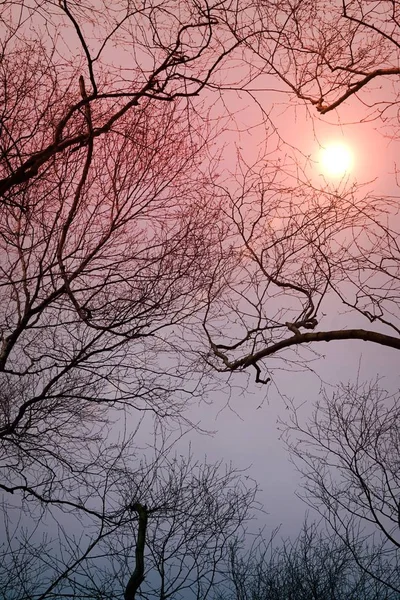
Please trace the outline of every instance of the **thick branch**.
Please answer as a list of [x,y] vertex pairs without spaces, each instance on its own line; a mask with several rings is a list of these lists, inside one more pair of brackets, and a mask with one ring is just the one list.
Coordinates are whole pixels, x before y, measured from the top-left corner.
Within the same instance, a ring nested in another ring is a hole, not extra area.
[[136,562],[134,571],[129,580],[124,593],[124,600],[135,600],[136,593],[144,579],[144,555],[146,535],[148,514],[147,506],[139,503],[134,503],[131,510],[135,510],[138,514],[139,519],[138,532],[135,555]]
[[400,338],[395,337],[380,333],[361,329],[351,329],[347,330],[338,330],[323,332],[299,333],[289,338],[282,340],[249,355],[235,361],[229,361],[226,355],[220,350],[218,345],[212,344],[215,355],[222,359],[227,369],[232,370],[244,369],[250,366],[254,366],[261,360],[278,352],[283,349],[302,344],[317,342],[327,342],[337,340],[360,340],[367,341],[400,350]]
[[345,101],[346,99],[355,94],[365,86],[372,80],[377,77],[383,76],[394,75],[400,75],[400,69],[396,67],[392,68],[384,68],[378,69],[368,74],[357,82],[353,84],[351,84],[344,94],[343,94],[335,101],[328,105],[323,105],[318,103],[314,101],[313,103],[316,104],[318,112],[321,114],[325,114],[335,109]]

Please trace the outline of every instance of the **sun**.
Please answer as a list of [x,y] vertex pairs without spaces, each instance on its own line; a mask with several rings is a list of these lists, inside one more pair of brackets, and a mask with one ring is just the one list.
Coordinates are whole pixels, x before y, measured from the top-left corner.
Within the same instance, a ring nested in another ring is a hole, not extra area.
[[343,177],[351,171],[353,166],[353,154],[348,146],[341,142],[332,142],[321,148],[319,155],[319,164],[323,175],[324,175],[330,178],[334,178]]

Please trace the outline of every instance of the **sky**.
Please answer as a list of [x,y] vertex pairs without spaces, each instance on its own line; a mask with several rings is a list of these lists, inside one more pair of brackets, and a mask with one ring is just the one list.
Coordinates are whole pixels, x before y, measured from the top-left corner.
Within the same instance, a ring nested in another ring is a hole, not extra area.
[[[205,402],[191,407],[188,417],[209,434],[192,431],[177,443],[177,450],[184,452],[190,442],[193,454],[200,459],[205,456],[212,461],[224,461],[242,469],[259,484],[260,491],[258,499],[263,507],[251,527],[255,530],[264,528],[267,536],[279,525],[282,537],[296,536],[302,525],[306,512],[313,513],[295,494],[301,489],[301,477],[291,461],[282,438],[283,424],[290,416],[289,406],[292,401],[305,421],[309,417],[323,386],[332,391],[339,382],[367,381],[379,377],[383,386],[394,392],[399,389],[398,357],[395,350],[359,341],[321,343],[317,349],[321,355],[312,362],[308,371],[296,372],[290,367],[275,373],[269,385],[255,384],[253,372],[235,373],[229,379],[230,388],[224,375],[219,376],[220,386],[214,386]],[[227,91],[222,98],[210,91],[205,92],[202,100],[216,117],[223,104],[233,117],[217,142],[216,153],[223,149],[219,167],[227,172],[236,173],[238,150],[247,163],[255,162],[267,150],[275,160],[295,157],[311,182],[318,186],[324,179],[333,188],[344,185],[343,181],[322,174],[318,160],[320,148],[335,142],[344,142],[352,151],[354,163],[352,170],[345,175],[346,185],[361,184],[373,195],[398,195],[398,190],[394,175],[400,142],[387,135],[387,130],[380,128],[378,121],[371,120],[361,123],[364,107],[355,97],[351,98],[338,110],[321,117],[313,107],[294,102],[276,89],[283,86],[272,78],[263,82],[264,91],[254,92],[258,105],[248,95]],[[343,322],[338,315],[343,309],[331,298],[322,321],[325,330],[341,327]],[[350,315],[344,318],[347,326],[356,327],[362,323],[361,319]],[[150,434],[140,431],[137,442],[150,440]],[[117,45],[113,50],[113,59],[125,61],[126,56],[120,58]],[[270,122],[267,128],[262,123],[266,113]],[[274,128],[279,132],[281,142],[279,146]],[[385,83],[377,93],[385,95]]]
[[[332,392],[338,383],[370,381],[379,376],[383,386],[394,392],[399,389],[400,377],[396,350],[359,341],[323,343],[317,350],[323,355],[311,365],[314,372],[295,373],[288,370],[275,375],[269,386],[256,385],[249,374],[234,374],[234,383],[239,387],[230,394],[229,405],[221,410],[226,401],[223,394],[213,393],[213,404],[200,407],[193,413],[206,429],[218,431],[209,438],[193,435],[193,449],[200,455],[205,451],[209,458],[231,460],[239,467],[249,467],[249,473],[260,484],[260,499],[266,512],[259,516],[259,523],[270,531],[281,524],[281,536],[296,535],[307,511],[312,518],[312,510],[299,499],[296,493],[301,491],[301,478],[291,461],[282,438],[282,426],[279,421],[287,421],[289,413],[285,405],[286,399],[294,400],[295,406],[301,406],[300,414],[305,421],[310,415],[324,383]],[[260,93],[257,98],[271,118],[283,139],[302,153],[309,178],[318,184],[321,180],[321,169],[318,163],[320,147],[337,141],[345,143],[351,149],[354,159],[353,169],[345,178],[349,184],[355,182],[362,184],[376,196],[380,194],[397,195],[398,189],[393,175],[399,148],[398,142],[385,136],[376,121],[360,123],[360,103],[353,97],[339,110],[321,117],[312,108],[282,104],[282,98],[276,94]],[[240,147],[244,157],[255,157],[264,142],[262,127],[254,128],[260,113],[244,98],[230,98],[232,108],[240,127],[246,130],[240,137]],[[325,330],[339,328],[342,322],[338,315],[344,308],[331,302],[322,323]],[[226,167],[234,172],[236,156],[235,151],[236,137],[232,134]],[[347,320],[348,327],[363,326],[364,321],[353,316]],[[332,179],[326,175],[325,180],[333,186],[343,184],[341,178]],[[282,152],[290,152],[283,146]]]

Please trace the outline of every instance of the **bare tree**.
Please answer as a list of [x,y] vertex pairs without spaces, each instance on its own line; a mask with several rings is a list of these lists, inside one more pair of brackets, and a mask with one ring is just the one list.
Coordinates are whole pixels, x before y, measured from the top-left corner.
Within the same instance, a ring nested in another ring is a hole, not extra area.
[[192,326],[197,312],[210,302],[210,283],[225,265],[224,230],[220,201],[211,193],[214,165],[208,149],[218,130],[200,110],[196,97],[237,42],[222,35],[217,15],[227,7],[194,2],[146,5],[141,8],[130,2],[6,2],[1,3],[0,16],[2,22],[0,187],[1,191],[0,267],[1,303],[0,391],[1,488],[11,494],[20,490],[48,503],[50,496],[61,499],[63,484],[89,460],[87,446],[109,433],[101,428],[121,409],[135,408],[134,429],[142,411],[150,411],[160,417],[178,418],[191,397],[201,395],[202,365],[184,358],[184,328]]
[[305,500],[322,514],[352,553],[358,565],[368,573],[397,593],[400,589],[399,574],[399,471],[398,451],[399,439],[399,401],[397,395],[393,396],[384,391],[376,383],[367,385],[343,385],[332,396],[325,395],[318,404],[311,421],[303,426],[295,411],[288,429],[289,447],[297,465],[304,477]]
[[[323,0],[297,0],[290,2],[273,0],[266,2],[254,2],[253,20],[257,35],[246,40],[260,63],[264,65],[264,71],[274,75],[298,98],[315,107],[319,114],[324,115],[356,97],[360,100],[359,107],[362,111],[360,121],[380,116],[386,121],[390,116],[390,126],[396,130],[398,126],[397,110],[398,98],[396,78],[399,74],[399,4],[391,0],[367,3],[357,0],[340,0],[327,6]],[[374,99],[369,93],[375,91]]]
[[294,599],[305,600],[338,600],[345,598],[352,600],[388,600],[396,598],[395,592],[360,569],[350,550],[339,537],[324,530],[320,524],[305,522],[297,538],[278,541],[276,530],[268,541],[259,536],[247,550],[237,543],[231,545],[230,559],[227,576],[223,587],[216,590],[216,598],[225,598],[231,600],[290,600]]
[[[237,182],[216,177],[218,160],[211,146],[222,125],[217,123],[210,102],[197,98],[204,89],[219,94],[223,88],[221,70],[232,55],[247,67],[225,86],[245,89],[258,73],[276,74],[301,97],[323,108],[326,98],[307,88],[310,68],[317,88],[320,74],[303,56],[319,60],[314,48],[303,53],[298,25],[313,3],[297,2],[284,20],[285,4],[181,1],[138,3],[131,2],[7,1],[1,3],[0,222],[0,415],[0,489],[14,499],[17,510],[29,505],[30,515],[67,511],[101,523],[85,549],[67,534],[58,576],[63,583],[103,540],[130,523],[140,521],[136,571],[129,567],[134,595],[145,576],[144,540],[150,540],[154,498],[137,497],[125,522],[126,509],[114,513],[115,458],[125,451],[124,444],[105,441],[116,434],[111,423],[125,413],[133,430],[144,413],[151,412],[159,418],[180,418],[190,399],[204,392],[202,375],[208,364],[225,371],[254,367],[257,382],[269,382],[270,356],[289,364],[305,365],[308,357],[299,354],[301,347],[330,340],[365,340],[399,349],[398,294],[398,231],[387,219],[395,209],[388,199],[373,202],[356,188],[316,189],[299,168],[292,177],[282,162],[271,160],[263,168],[239,163]],[[177,514],[158,528],[166,541],[153,540],[151,559],[160,581],[160,597],[167,597],[187,582],[214,577],[214,567],[197,561],[188,575],[178,541],[184,514]],[[348,320],[336,331],[322,329],[324,305],[329,296],[381,329],[348,327]],[[372,79],[363,45],[353,64],[366,72],[345,70],[343,82],[354,93]],[[356,45],[360,21],[384,44],[394,42],[385,38],[383,24],[374,29],[366,12],[357,20],[355,6],[341,8]],[[183,540],[189,554],[203,544],[209,556],[212,541],[204,529]],[[334,80],[328,82],[331,106],[346,99]],[[41,595],[57,594],[58,579],[53,576]],[[298,58],[285,64],[282,52],[298,50]],[[22,542],[20,564],[31,564]],[[214,528],[215,540],[225,542],[222,532]],[[394,56],[388,48],[382,56],[389,62]],[[101,507],[93,507],[93,494]],[[210,352],[205,351],[203,330]]]
[[[234,276],[226,283],[224,292],[206,312],[204,326],[211,350],[208,360],[221,371],[232,371],[254,368],[257,382],[268,383],[275,368],[283,365],[304,368],[320,349],[323,342],[352,340],[367,341],[400,350],[400,324],[398,320],[398,268],[397,221],[394,217],[398,202],[393,198],[377,198],[363,192],[359,185],[317,188],[304,172],[290,173],[289,166],[277,163],[247,165],[243,162],[236,185],[222,188],[230,210],[229,217],[236,233],[234,249],[238,258]],[[340,321],[337,329],[324,328],[324,315],[334,312]]]
[[[45,173],[48,164],[74,151],[83,150],[89,163],[95,141],[107,137],[122,118],[134,116],[144,101],[167,103],[183,98],[189,99],[197,96],[206,85],[215,85],[214,74],[225,58],[238,44],[225,25],[226,15],[235,10],[230,2],[209,3],[192,1],[160,3],[154,2],[140,6],[128,0],[109,3],[63,1],[57,2],[20,0],[2,3],[1,15],[4,31],[2,43],[3,67],[3,95],[4,107],[2,115],[3,155],[0,192],[5,202],[20,205],[20,200],[13,197],[25,191],[27,182],[33,182]],[[10,77],[16,60],[19,66],[16,77]]]
[[62,513],[58,504],[37,515],[35,521],[24,521],[20,511],[6,511],[7,519],[6,542],[2,547],[1,583],[5,599],[43,600],[64,597],[80,599],[92,598],[132,600],[139,595],[146,598],[207,598],[217,582],[222,563],[228,558],[229,544],[233,537],[244,535],[246,524],[258,507],[256,500],[257,485],[231,466],[198,461],[191,456],[174,455],[168,447],[158,449],[153,457],[127,461],[122,454],[109,459],[107,478],[102,487],[93,479],[91,511]]
[[[170,598],[207,598],[217,582],[221,567],[228,554],[230,542],[235,535],[243,536],[246,525],[257,507],[256,498],[257,487],[249,477],[230,466],[195,461],[190,457],[173,457],[151,473],[151,481],[146,492],[142,494],[146,500],[148,519],[145,560],[148,576],[141,590],[142,596],[150,598],[157,597],[163,600]],[[133,497],[137,497],[138,492],[132,490]]]
[[[2,556],[6,572],[15,573],[4,585],[11,597],[44,598],[81,595],[81,576],[95,553],[101,553],[96,568],[101,573],[101,554],[109,537],[123,540],[127,564],[120,590],[125,588],[132,575],[132,598],[143,578],[143,539],[151,533],[152,517],[158,507],[153,491],[147,489],[147,498],[121,505],[119,479],[139,475],[122,469],[143,416],[149,412],[158,419],[180,420],[191,399],[203,397],[203,365],[186,354],[190,332],[215,290],[211,284],[231,261],[220,199],[212,191],[218,157],[211,148],[223,122],[212,121],[198,96],[206,86],[219,86],[217,71],[238,44],[223,22],[230,3],[167,2],[138,5],[132,2],[48,2],[23,0],[1,3],[0,215],[0,481],[9,532]],[[40,539],[36,523],[54,527],[57,535]],[[142,541],[126,542],[126,535],[135,536],[138,517]],[[96,591],[98,597],[114,593],[108,585]],[[224,523],[239,516],[234,506]],[[226,542],[213,529],[220,548]],[[166,498],[156,498],[165,509]]]
[[[255,369],[256,382],[268,383],[275,368],[283,364],[304,368],[323,346],[322,342],[355,340],[367,341],[395,349],[400,349],[398,313],[399,247],[398,200],[343,181],[322,186],[314,181],[307,161],[299,162],[299,155],[275,158],[272,151],[257,164],[248,164],[244,159],[237,167],[237,182],[225,186],[221,191],[230,206],[229,217],[237,234],[236,252],[242,256],[242,263],[224,300],[215,311],[209,310],[204,322],[210,350],[209,361],[221,371]],[[262,90],[267,82],[281,81],[279,89],[317,108],[320,115],[339,108],[354,95],[361,99],[357,119],[362,120],[383,116],[382,124],[390,138],[397,137],[398,117],[398,90],[395,82],[398,75],[398,6],[396,2],[369,3],[354,1],[335,2],[328,7],[324,1],[299,0],[294,2],[254,2],[251,11],[242,14],[233,33],[253,55],[251,66],[254,78],[247,91],[257,99],[257,82]],[[345,312],[336,329],[326,328],[323,317],[327,314],[338,314]],[[381,91],[370,100],[368,93],[376,85]],[[269,109],[264,110],[265,119],[269,119]]]
[[[146,260],[155,261],[154,251],[167,239],[187,240],[183,256],[193,259],[193,247],[201,259],[192,281],[205,283],[213,293],[226,286],[225,304],[207,314],[205,321],[209,343],[220,367],[231,370],[255,366],[257,381],[269,381],[260,364],[273,355],[289,360],[303,344],[346,339],[366,340],[399,349],[399,325],[392,312],[397,289],[397,229],[386,219],[395,209],[392,203],[360,198],[357,190],[315,189],[298,169],[290,182],[284,165],[270,160],[267,169],[243,168],[238,188],[232,182],[213,189],[211,202],[203,172],[189,178],[188,162],[204,144],[204,121],[197,96],[204,88],[222,90],[219,70],[231,56],[242,59],[243,69],[234,86],[247,90],[259,73],[279,77],[301,97],[317,104],[323,100],[306,86],[321,88],[324,76],[334,95],[342,85],[355,89],[379,53],[380,60],[394,61],[396,14],[389,7],[365,9],[357,2],[335,4],[331,12],[323,11],[323,3],[302,1],[291,4],[271,2],[232,5],[228,2],[202,5],[192,1],[139,7],[121,2],[100,10],[96,3],[2,3],[2,19],[4,23],[3,60],[2,178],[3,210],[15,210],[21,233],[33,207],[38,210],[37,194],[48,200],[58,185],[58,202],[51,209],[54,214],[63,198],[58,244],[52,250],[59,279],[52,291],[52,303],[65,296],[82,323],[98,328],[103,314],[74,288],[81,284],[76,266],[72,268],[65,257],[74,250],[68,246],[75,221],[84,219],[82,197],[118,197],[140,184],[139,197],[148,199],[149,186],[157,198],[146,218],[151,219],[155,237],[146,240],[154,252]],[[323,331],[321,321],[324,301],[328,294],[384,329],[346,325],[334,331]],[[233,269],[221,268],[215,253],[210,260],[210,251],[229,247],[220,231],[193,230],[194,224],[228,223],[236,234],[236,256],[242,255],[242,265],[226,283],[223,275]],[[222,311],[222,320],[242,323],[244,328],[231,338],[221,340],[209,317]],[[155,158],[170,156],[173,148],[185,148],[178,140],[179,132],[186,133],[189,150],[178,153],[180,164],[167,164],[154,177]],[[187,176],[185,190],[174,190],[174,199],[197,190],[198,202],[172,204],[164,200],[164,184],[170,190]],[[8,320],[3,333],[3,364],[21,336]],[[146,147],[147,164],[137,159],[130,183],[122,165],[130,164],[127,157],[141,155]],[[134,216],[142,234],[146,221],[136,213],[124,216],[124,226],[132,231],[128,220]],[[153,220],[153,211],[163,201],[170,210]],[[314,29],[303,25],[312,13],[322,24]],[[285,297],[282,308],[265,308],[281,294]],[[102,250],[105,244],[104,217],[102,230],[95,233]],[[155,127],[165,119],[174,122],[175,136],[171,128]],[[362,33],[365,28],[373,36],[365,48]],[[93,242],[84,261],[95,261]],[[340,27],[340,46],[330,42]],[[344,63],[337,68],[330,63],[331,56]],[[119,44],[118,60],[113,56],[112,45]],[[40,52],[31,52],[33,36]],[[226,202],[223,215],[215,204]],[[114,222],[121,236],[125,236],[121,224]],[[120,157],[113,167],[109,155]],[[177,229],[179,220],[185,219],[185,228]],[[344,240],[344,232],[352,232],[351,240]],[[137,171],[148,173],[145,183]],[[48,32],[38,39],[39,28]],[[60,190],[60,179],[69,186]],[[173,263],[171,251],[162,246]],[[150,187],[158,179],[158,191]],[[90,265],[85,265],[86,283]],[[342,27],[338,13],[348,26]],[[338,102],[333,95],[329,107]],[[52,225],[46,233],[54,237]],[[379,14],[379,25],[372,19]],[[9,223],[4,235],[9,238]]]

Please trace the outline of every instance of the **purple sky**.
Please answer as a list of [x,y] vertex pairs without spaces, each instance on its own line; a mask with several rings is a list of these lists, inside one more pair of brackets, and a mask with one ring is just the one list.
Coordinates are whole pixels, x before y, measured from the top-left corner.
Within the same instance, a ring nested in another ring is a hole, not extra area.
[[[383,387],[393,392],[399,389],[398,353],[392,349],[359,341],[316,343],[315,354],[308,370],[299,371],[289,365],[274,371],[269,385],[255,384],[253,371],[217,375],[206,401],[191,407],[186,416],[211,434],[207,435],[194,431],[188,433],[176,444],[177,451],[185,453],[190,441],[194,456],[200,460],[206,455],[208,460],[230,462],[236,467],[248,470],[247,475],[258,482],[260,489],[259,500],[265,509],[252,526],[253,530],[265,527],[266,537],[280,524],[282,536],[297,534],[309,509],[296,495],[301,485],[300,476],[291,462],[282,437],[282,423],[290,417],[289,403],[294,402],[302,419],[307,420],[324,386],[328,393],[340,382],[363,382],[379,377]],[[233,189],[233,175],[238,172],[238,154],[249,165],[263,161],[280,162],[288,169],[287,181],[296,180],[296,163],[302,176],[316,188],[327,185],[331,191],[349,188],[354,184],[364,185],[362,192],[373,197],[396,196],[398,192],[395,174],[399,143],[379,121],[368,119],[369,109],[353,96],[339,110],[320,117],[314,107],[305,105],[289,96],[281,83],[271,76],[255,79],[252,95],[227,89],[223,93],[206,90],[198,101],[201,108],[222,131],[215,141],[212,152],[219,157],[218,172],[229,189]],[[339,139],[345,141],[354,154],[354,168],[343,181],[323,179],[317,162],[319,148]],[[347,314],[339,302],[330,296],[321,309],[318,326],[322,330],[362,327],[365,322],[359,315]],[[109,60],[128,69],[131,59],[129,47],[116,44],[107,56]],[[386,82],[368,96],[370,105],[391,92],[391,82]],[[75,34],[67,29],[62,31],[62,44],[72,52],[78,47]],[[150,425],[146,423],[137,436],[138,443],[151,444]],[[246,73],[246,66],[238,65],[228,75],[240,80]],[[392,214],[391,225],[399,225],[399,216]],[[202,327],[196,336],[199,340],[203,334]],[[262,367],[268,370],[267,359]]]

